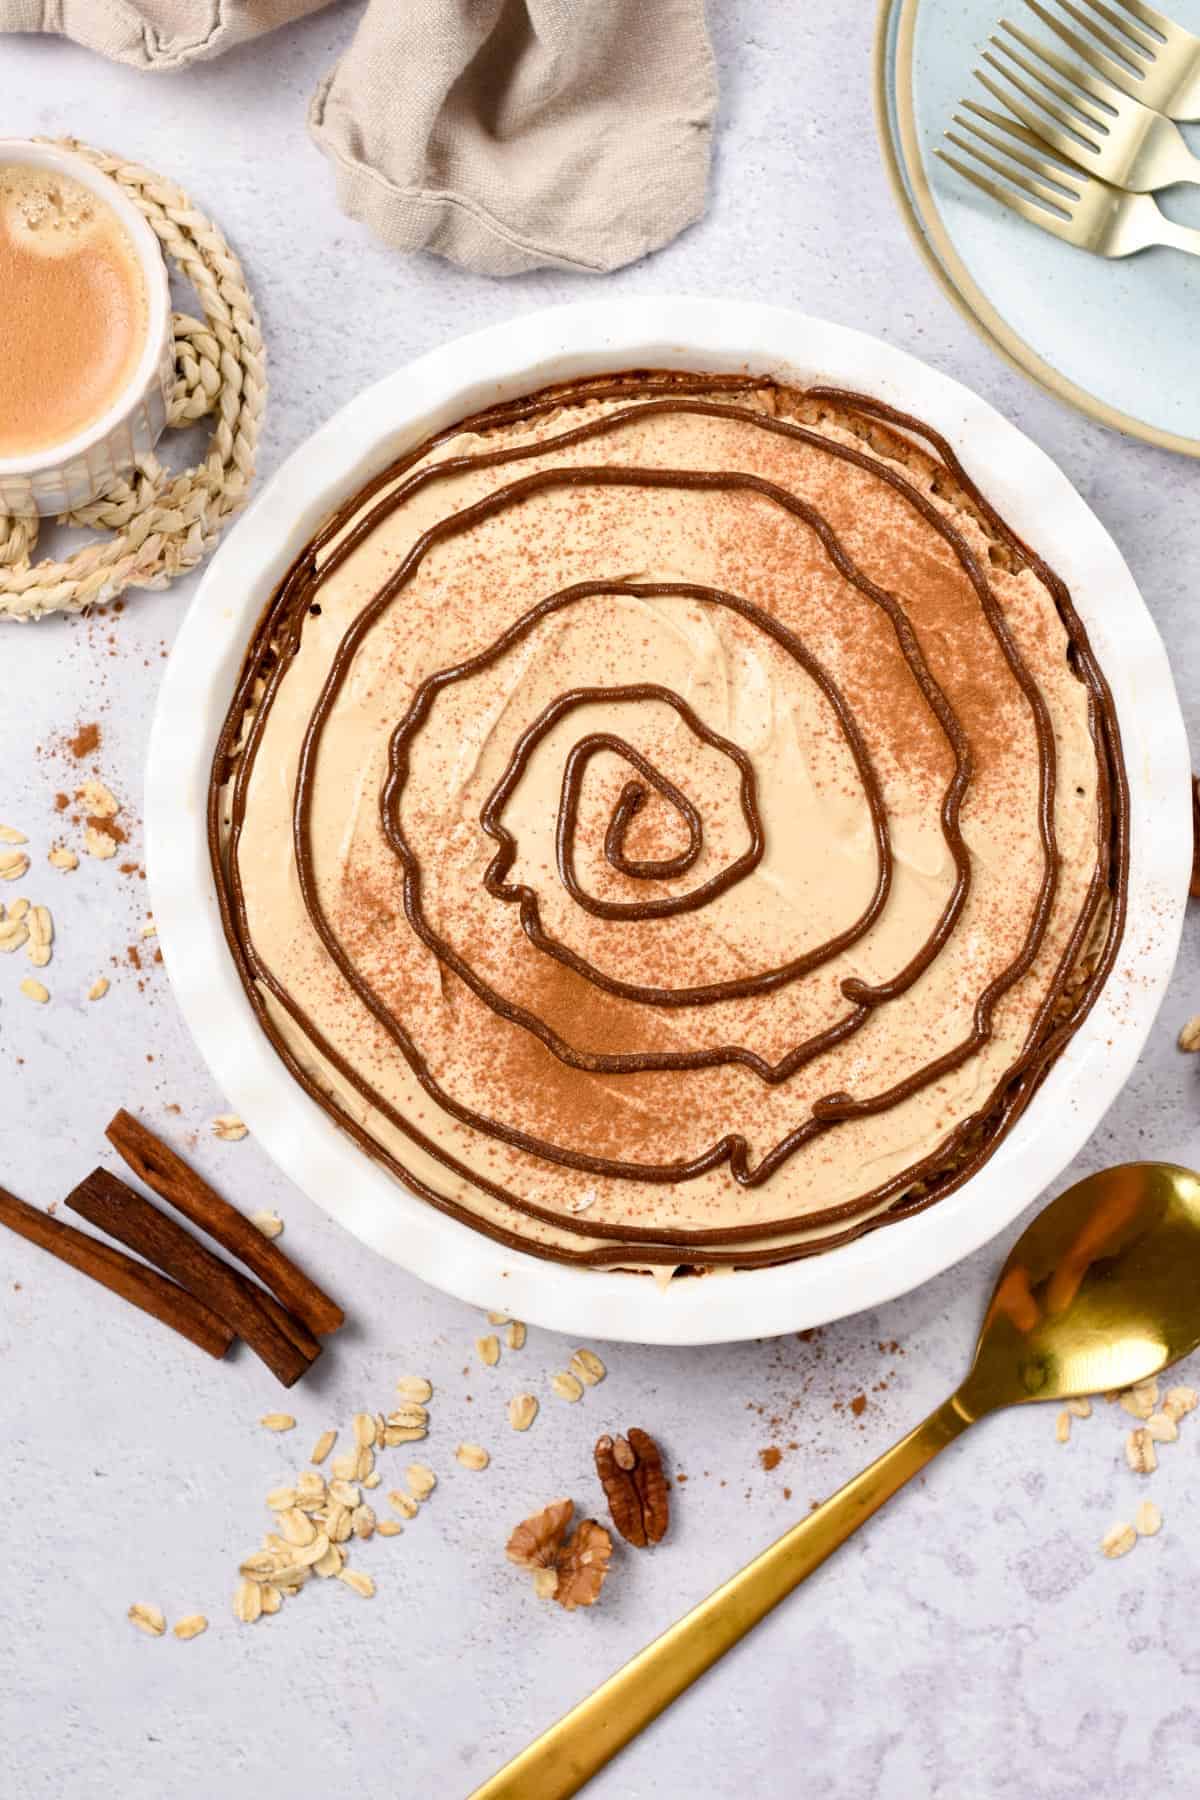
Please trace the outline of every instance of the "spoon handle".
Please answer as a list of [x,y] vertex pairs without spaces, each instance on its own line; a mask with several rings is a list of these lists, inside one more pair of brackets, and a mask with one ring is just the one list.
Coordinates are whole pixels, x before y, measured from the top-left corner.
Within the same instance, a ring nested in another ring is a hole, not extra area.
[[904,1438],[663,1633],[469,1797],[478,1800],[568,1800],[621,1749],[775,1607],[902,1486],[973,1421],[954,1395]]

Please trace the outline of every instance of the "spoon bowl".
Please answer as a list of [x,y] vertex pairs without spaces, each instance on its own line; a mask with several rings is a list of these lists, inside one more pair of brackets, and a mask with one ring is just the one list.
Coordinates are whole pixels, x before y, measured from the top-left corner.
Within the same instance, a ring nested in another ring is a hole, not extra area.
[[1081,1180],[1043,1209],[1017,1241],[1003,1266],[982,1326],[971,1370],[956,1398],[972,1420],[1000,1407],[1035,1401],[1054,1401],[1125,1388],[1153,1376],[1200,1344],[1200,1177],[1182,1166],[1149,1162],[1120,1165]]

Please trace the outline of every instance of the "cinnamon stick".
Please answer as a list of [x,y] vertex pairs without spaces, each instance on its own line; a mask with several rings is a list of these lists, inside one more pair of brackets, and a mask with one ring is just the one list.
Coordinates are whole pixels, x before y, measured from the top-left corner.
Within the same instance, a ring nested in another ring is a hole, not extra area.
[[228,1350],[236,1335],[226,1322],[187,1290],[107,1244],[93,1238],[31,1206],[0,1187],[0,1222],[26,1241],[31,1242],[129,1302],[219,1360]]
[[310,1365],[312,1359],[301,1351],[260,1300],[256,1289],[144,1197],[104,1169],[97,1168],[67,1196],[66,1205],[100,1229],[149,1259],[233,1327],[285,1386],[292,1386]]
[[344,1322],[344,1311],[241,1213],[220,1196],[164,1142],[123,1108],[112,1119],[105,1134],[128,1166],[150,1189],[253,1271],[286,1309],[316,1334],[335,1332]]

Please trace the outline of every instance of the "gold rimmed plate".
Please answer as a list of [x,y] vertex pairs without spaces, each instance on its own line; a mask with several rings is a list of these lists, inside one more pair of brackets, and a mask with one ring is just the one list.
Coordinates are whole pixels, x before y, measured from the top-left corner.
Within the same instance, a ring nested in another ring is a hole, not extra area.
[[[1003,13],[1022,14],[1021,0],[879,0],[875,49],[875,103],[881,150],[900,210],[926,263],[949,298],[999,354],[1058,397],[1106,426],[1168,450],[1200,458],[1200,335],[1195,328],[1200,296],[1200,260],[1161,248],[1118,262],[1106,262],[1036,230],[970,186],[932,154],[961,99],[975,87],[971,73]],[[1200,224],[1200,193],[1176,188],[1163,197],[1165,210],[1182,223]],[[1174,0],[1173,12],[1183,24],[1200,31],[1200,0]]]

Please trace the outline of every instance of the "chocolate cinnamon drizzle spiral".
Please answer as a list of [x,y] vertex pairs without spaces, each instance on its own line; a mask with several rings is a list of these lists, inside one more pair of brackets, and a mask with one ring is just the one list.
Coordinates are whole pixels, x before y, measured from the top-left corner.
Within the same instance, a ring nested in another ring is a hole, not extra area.
[[508,1244],[576,1263],[691,1267],[782,1262],[907,1215],[963,1183],[1012,1126],[1110,972],[1123,929],[1128,837],[1126,785],[1113,703],[1065,586],[1004,524],[936,433],[866,397],[745,377],[637,373],[570,383],[484,412],[431,438],[377,476],[324,525],[281,582],[251,642],[213,763],[211,850],[228,941],[261,1024],[294,1075],[360,1143],[433,1204]]

